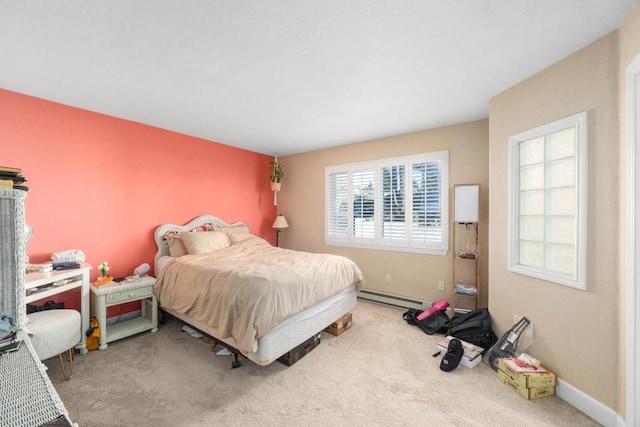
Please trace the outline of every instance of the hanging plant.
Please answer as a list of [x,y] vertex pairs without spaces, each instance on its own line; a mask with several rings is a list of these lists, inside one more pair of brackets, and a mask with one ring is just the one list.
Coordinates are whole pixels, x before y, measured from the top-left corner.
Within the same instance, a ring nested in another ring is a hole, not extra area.
[[281,188],[281,183],[284,176],[284,172],[282,166],[278,160],[276,155],[273,161],[270,162],[271,170],[270,180],[271,186],[271,190],[274,191],[274,205],[277,205],[277,193]]
[[270,182],[274,183],[281,183],[284,176],[284,172],[281,164],[277,159],[277,155],[271,163],[270,162],[271,169]]
[[278,160],[276,155],[274,160],[270,162],[271,170],[270,180],[271,186],[272,191],[280,191],[281,183],[284,176],[284,172],[281,164]]

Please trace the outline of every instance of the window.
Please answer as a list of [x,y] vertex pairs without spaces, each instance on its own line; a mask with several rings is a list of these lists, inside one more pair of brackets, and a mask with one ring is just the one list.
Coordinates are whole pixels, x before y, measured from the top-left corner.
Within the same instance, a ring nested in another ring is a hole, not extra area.
[[509,239],[509,270],[556,283],[581,289],[586,289],[587,159],[587,112],[578,114],[511,137],[509,145],[510,156]]
[[448,151],[441,151],[432,153],[361,163],[327,167],[325,185],[326,212],[325,219],[325,238],[326,244],[446,255],[448,248]]

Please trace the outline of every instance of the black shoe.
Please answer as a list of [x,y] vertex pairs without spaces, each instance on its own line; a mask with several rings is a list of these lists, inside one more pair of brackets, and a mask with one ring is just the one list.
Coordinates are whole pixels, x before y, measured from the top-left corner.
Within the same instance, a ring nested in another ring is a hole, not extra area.
[[440,368],[442,371],[449,372],[455,369],[459,364],[463,356],[464,351],[462,344],[460,340],[455,338],[450,341],[448,346],[448,350],[443,357],[441,361]]

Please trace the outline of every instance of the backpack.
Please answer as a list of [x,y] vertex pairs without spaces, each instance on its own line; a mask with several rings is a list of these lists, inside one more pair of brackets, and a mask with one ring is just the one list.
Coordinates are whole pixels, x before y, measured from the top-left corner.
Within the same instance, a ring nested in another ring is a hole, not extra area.
[[487,308],[481,308],[465,313],[456,313],[446,325],[446,334],[467,342],[474,344],[483,348],[488,349],[494,345],[498,339],[491,326],[491,318]]
[[442,334],[447,331],[446,325],[449,319],[445,311],[437,311],[422,320],[417,320],[416,318],[423,310],[410,309],[402,315],[406,323],[420,327],[426,334],[431,335],[435,333]]
[[95,350],[99,348],[100,342],[100,330],[98,322],[95,317],[90,317],[90,328],[85,332],[86,338],[86,346],[87,350]]

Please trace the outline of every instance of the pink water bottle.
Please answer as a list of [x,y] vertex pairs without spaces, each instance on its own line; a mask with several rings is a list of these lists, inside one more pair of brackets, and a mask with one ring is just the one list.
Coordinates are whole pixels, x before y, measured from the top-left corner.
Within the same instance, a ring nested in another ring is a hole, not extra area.
[[432,305],[432,307],[427,310],[424,311],[417,316],[416,315],[416,320],[422,320],[429,316],[435,312],[438,311],[442,311],[446,309],[449,305],[448,301],[444,300],[442,300]]

